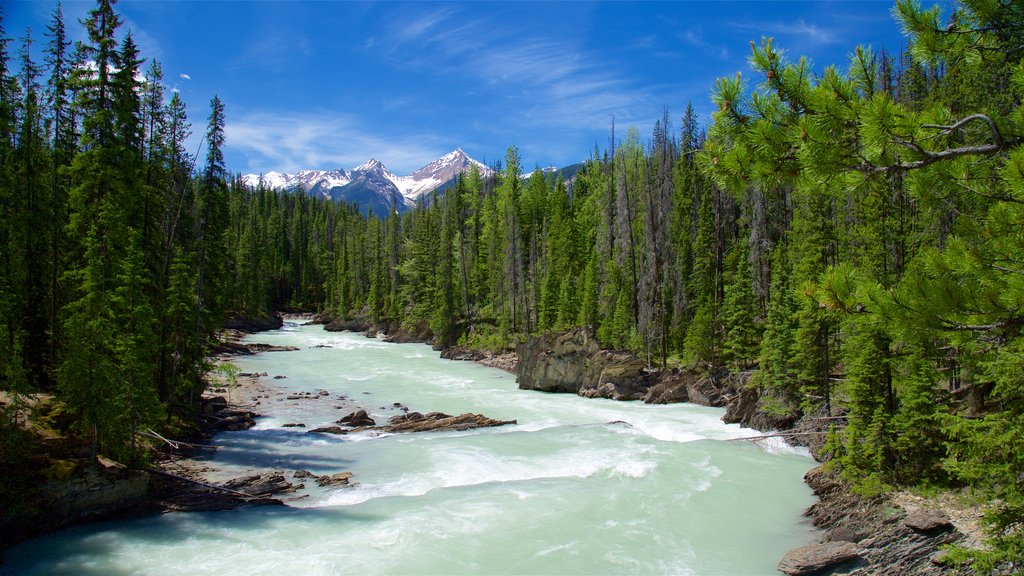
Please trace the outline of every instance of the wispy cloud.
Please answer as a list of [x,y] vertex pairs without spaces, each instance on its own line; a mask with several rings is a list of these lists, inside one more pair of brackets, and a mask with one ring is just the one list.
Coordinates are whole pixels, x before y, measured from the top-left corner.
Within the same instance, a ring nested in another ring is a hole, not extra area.
[[517,111],[514,122],[527,125],[543,125],[548,128],[588,129],[609,121],[612,116],[630,116],[633,109],[648,106],[656,111],[664,102],[649,106],[655,98],[650,88],[629,77],[627,70],[610,61],[607,54],[599,56],[569,37],[551,35],[549,30],[532,34],[502,26],[498,15],[483,20],[447,7],[407,16],[399,21],[390,37],[375,39],[373,46],[389,45],[391,57],[410,67],[470,77],[492,93],[487,97],[500,98],[513,105],[505,109]]
[[190,75],[185,73],[181,73],[179,76],[179,78],[186,80],[192,80],[191,76]]
[[247,160],[246,171],[257,172],[277,171],[292,172],[302,169],[321,169],[352,168],[372,157],[381,160],[394,172],[400,174],[410,172],[430,160],[448,151],[442,138],[425,134],[391,136],[380,132],[378,127],[365,127],[355,116],[326,112],[309,112],[285,114],[254,112],[229,120],[225,128],[227,147],[241,153]]
[[718,42],[711,41],[706,38],[703,28],[699,26],[693,26],[677,34],[677,38],[684,44],[690,47],[698,50],[702,53],[722,61],[727,61],[730,56],[730,51],[723,45]]
[[739,22],[732,25],[739,30],[748,31],[750,39],[765,37],[774,37],[786,45],[781,48],[787,48],[801,52],[814,51],[823,47],[850,44],[851,33],[857,25],[852,22],[850,26],[823,26],[800,18],[791,21],[753,22]]

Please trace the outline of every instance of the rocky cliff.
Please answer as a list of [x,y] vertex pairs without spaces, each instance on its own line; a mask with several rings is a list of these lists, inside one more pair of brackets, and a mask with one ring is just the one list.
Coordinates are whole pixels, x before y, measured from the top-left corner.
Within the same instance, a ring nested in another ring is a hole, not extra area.
[[602,350],[594,339],[582,330],[577,329],[565,333],[530,336],[518,346],[516,350],[519,360],[516,372],[518,384],[521,389],[568,393],[619,400],[642,400],[647,403],[661,404],[680,402],[689,402],[707,406],[726,406],[737,394],[732,383],[722,374],[704,375],[678,369],[666,370],[652,369],[646,361],[629,352]]

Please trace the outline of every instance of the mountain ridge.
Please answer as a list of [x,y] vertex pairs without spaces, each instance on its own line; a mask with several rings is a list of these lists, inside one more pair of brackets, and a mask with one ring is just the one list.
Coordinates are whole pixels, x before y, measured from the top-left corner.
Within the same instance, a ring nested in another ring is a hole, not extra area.
[[273,171],[262,174],[247,174],[242,176],[242,183],[254,188],[263,185],[274,190],[300,189],[306,194],[317,195],[337,201],[353,202],[380,215],[387,215],[393,209],[403,211],[414,206],[416,201],[432,192],[443,188],[458,176],[476,165],[484,176],[493,172],[490,168],[466,154],[460,147],[436,159],[405,176],[394,175],[381,161],[373,158],[348,171],[342,168],[331,170],[304,169],[292,174]]

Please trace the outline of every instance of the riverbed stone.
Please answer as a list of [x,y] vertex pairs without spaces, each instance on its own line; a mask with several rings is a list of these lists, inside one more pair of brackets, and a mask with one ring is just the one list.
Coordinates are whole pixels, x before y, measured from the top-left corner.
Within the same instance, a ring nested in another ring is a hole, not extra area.
[[340,419],[335,423],[346,425],[353,427],[370,426],[377,425],[373,418],[369,416],[365,410],[361,409],[351,413]]
[[335,486],[348,486],[353,475],[351,472],[343,472],[330,475],[325,475],[317,477],[316,480],[317,484],[322,487]]
[[284,492],[292,492],[303,487],[303,484],[295,485],[287,481],[283,475],[276,473],[264,473],[237,478],[226,482],[223,487],[254,496],[268,496]]
[[854,543],[842,541],[844,542],[828,542],[804,546],[788,551],[778,565],[778,569],[782,572],[794,576],[807,576],[819,573],[825,570],[856,559],[860,557],[860,548]]
[[930,533],[948,530],[952,528],[952,524],[947,516],[942,512],[935,510],[920,509],[909,513],[904,520],[904,524],[909,528],[920,533]]

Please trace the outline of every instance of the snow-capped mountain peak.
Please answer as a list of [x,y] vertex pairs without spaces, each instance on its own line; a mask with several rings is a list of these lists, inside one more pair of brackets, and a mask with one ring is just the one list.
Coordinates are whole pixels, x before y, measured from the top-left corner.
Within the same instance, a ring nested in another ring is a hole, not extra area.
[[372,158],[358,167],[352,169],[352,172],[373,171],[378,171],[382,170],[387,171],[383,164],[378,159]]
[[404,196],[411,199],[416,199],[434,190],[453,179],[460,174],[469,170],[471,166],[476,165],[482,175],[488,175],[492,172],[488,167],[468,156],[461,148],[457,148],[425,166],[402,178],[396,184]]
[[406,176],[397,176],[388,170],[382,162],[373,158],[349,171],[343,169],[331,170],[303,169],[294,174],[271,172],[262,175],[250,174],[243,176],[243,183],[252,187],[262,185],[272,189],[292,189],[301,188],[304,192],[337,199],[346,199],[356,196],[365,200],[368,194],[376,199],[373,203],[388,207],[397,202],[401,209],[412,206],[417,199],[444,186],[475,165],[483,176],[490,175],[492,170],[480,162],[470,157],[460,147],[448,153]]

